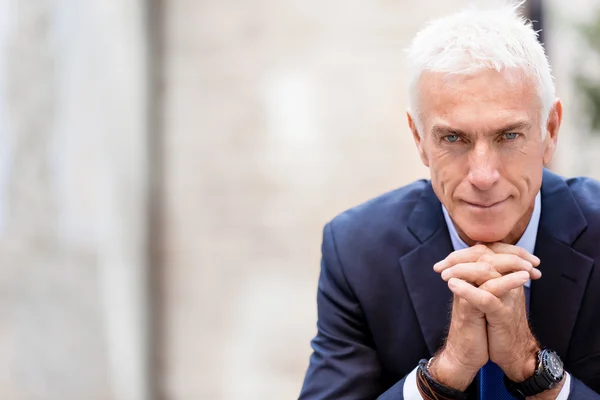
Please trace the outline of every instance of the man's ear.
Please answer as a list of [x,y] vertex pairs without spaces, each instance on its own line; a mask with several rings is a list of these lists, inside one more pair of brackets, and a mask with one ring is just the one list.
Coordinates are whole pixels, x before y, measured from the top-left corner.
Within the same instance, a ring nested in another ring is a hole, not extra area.
[[561,101],[557,98],[549,114],[546,126],[544,127],[545,131],[543,162],[544,166],[548,166],[552,160],[556,149],[559,131],[562,120],[563,110]]
[[427,156],[423,148],[423,141],[422,135],[423,133],[418,130],[415,122],[409,112],[406,113],[407,116],[408,124],[410,128],[417,148],[421,159],[423,163],[426,167],[429,167],[429,161]]

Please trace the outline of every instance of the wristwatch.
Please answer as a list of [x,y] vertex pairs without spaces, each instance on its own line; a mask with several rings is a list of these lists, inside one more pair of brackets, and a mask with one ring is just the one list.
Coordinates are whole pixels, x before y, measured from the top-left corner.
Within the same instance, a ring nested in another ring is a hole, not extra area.
[[513,382],[504,375],[504,383],[510,393],[519,399],[524,399],[529,396],[533,396],[553,388],[562,381],[564,374],[564,368],[563,363],[557,353],[548,349],[543,349],[537,352],[537,367],[533,376],[522,382]]

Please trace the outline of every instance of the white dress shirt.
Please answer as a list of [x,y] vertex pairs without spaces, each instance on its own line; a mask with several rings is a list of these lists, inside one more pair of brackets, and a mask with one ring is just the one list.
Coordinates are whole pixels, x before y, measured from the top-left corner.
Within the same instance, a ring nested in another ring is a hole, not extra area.
[[[526,229],[522,236],[515,245],[522,248],[533,254],[535,246],[541,211],[541,196],[539,192],[535,199],[534,211]],[[443,204],[442,209],[454,250],[460,250],[469,247],[460,237],[453,222]],[[422,399],[418,391],[416,383],[416,376],[417,366],[407,377],[403,389],[403,395],[405,400]],[[565,382],[556,400],[567,400],[570,393],[570,376],[567,372]],[[529,290],[530,280],[525,283],[526,289],[524,290]]]

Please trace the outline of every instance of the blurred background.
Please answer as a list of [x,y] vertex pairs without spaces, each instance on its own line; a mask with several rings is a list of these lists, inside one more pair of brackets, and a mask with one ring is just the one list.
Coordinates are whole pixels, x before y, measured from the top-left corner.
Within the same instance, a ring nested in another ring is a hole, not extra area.
[[[86,0],[0,0],[0,398],[11,400],[98,400],[297,399],[310,354],[309,342],[316,332],[316,295],[322,226],[332,217],[353,205],[429,174],[420,162],[405,121],[407,81],[403,50],[427,20],[461,9],[468,0]],[[565,120],[553,169],[561,174],[600,177],[600,2],[596,0],[530,0],[525,9],[542,31],[565,110]]]

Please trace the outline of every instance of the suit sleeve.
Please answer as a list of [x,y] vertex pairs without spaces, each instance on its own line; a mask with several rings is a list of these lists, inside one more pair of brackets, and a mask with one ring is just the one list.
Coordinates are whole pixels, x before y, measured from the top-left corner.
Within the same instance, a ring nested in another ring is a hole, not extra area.
[[571,378],[570,393],[568,399],[571,400],[600,400],[600,394],[591,389],[587,386],[581,381],[576,378],[571,374]]
[[382,378],[382,367],[378,358],[359,303],[346,279],[338,255],[331,223],[324,228],[321,267],[318,288],[317,301],[318,313],[317,334],[311,343],[313,351],[300,396],[300,400],[333,399],[374,399],[381,395],[380,399],[402,399],[403,380],[397,383],[386,392]]

